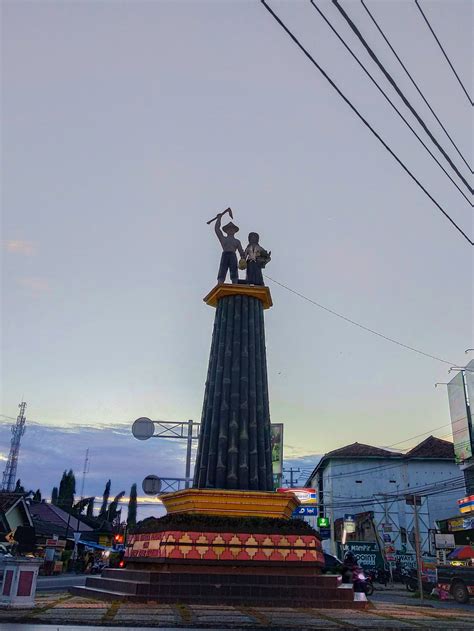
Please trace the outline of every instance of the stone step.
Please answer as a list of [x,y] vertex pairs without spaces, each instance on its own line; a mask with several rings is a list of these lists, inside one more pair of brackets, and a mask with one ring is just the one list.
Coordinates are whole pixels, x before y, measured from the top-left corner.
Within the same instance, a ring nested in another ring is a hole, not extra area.
[[125,568],[105,568],[102,573],[102,577],[107,578],[115,578],[127,580],[133,580],[150,582],[152,572],[145,570],[137,570]]
[[266,606],[273,607],[277,606],[306,607],[321,607],[333,609],[366,609],[367,603],[363,601],[357,601],[338,598],[339,593],[323,601],[293,600],[277,599],[273,596],[266,599],[258,598],[252,599],[236,596],[216,599],[215,595],[199,596],[188,595],[185,599],[175,594],[159,597],[155,597],[147,595],[134,595],[118,591],[106,590],[79,586],[69,588],[70,593],[76,596],[110,601],[147,602],[151,601],[165,603],[185,602],[189,604],[243,606]]
[[133,594],[144,593],[148,593],[150,588],[150,583],[145,581],[137,581],[120,578],[108,578],[101,576],[92,576],[87,578],[85,586],[89,588],[100,589],[107,591],[118,591],[122,593]]
[[84,586],[74,586],[67,589],[72,595],[87,598],[93,598],[106,601],[121,600],[126,601],[135,599],[133,595],[116,591],[110,591],[99,589],[91,588]]

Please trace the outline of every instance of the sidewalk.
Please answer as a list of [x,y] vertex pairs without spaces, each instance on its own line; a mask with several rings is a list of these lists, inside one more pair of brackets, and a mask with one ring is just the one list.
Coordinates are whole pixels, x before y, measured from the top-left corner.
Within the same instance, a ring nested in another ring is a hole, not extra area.
[[366,611],[323,609],[255,608],[222,606],[218,607],[174,604],[170,605],[153,602],[147,605],[115,602],[109,603],[58,593],[42,593],[37,597],[35,610],[10,610],[0,609],[0,629],[6,622],[59,625],[86,625],[142,628],[146,627],[232,629],[260,629],[264,628],[279,629],[319,630],[328,629],[433,629],[456,631],[474,630],[474,620],[472,610],[457,606],[448,610],[381,602],[376,602]]

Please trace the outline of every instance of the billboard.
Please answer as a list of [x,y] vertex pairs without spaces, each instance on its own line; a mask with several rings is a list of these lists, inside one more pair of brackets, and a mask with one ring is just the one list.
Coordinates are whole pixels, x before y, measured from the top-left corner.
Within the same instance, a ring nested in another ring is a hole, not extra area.
[[464,384],[463,372],[461,370],[447,385],[449,403],[454,446],[455,458],[457,463],[461,463],[473,456],[472,450],[471,435],[465,389]]
[[272,467],[274,483],[274,488],[281,486],[283,473],[283,423],[271,423],[271,447]]

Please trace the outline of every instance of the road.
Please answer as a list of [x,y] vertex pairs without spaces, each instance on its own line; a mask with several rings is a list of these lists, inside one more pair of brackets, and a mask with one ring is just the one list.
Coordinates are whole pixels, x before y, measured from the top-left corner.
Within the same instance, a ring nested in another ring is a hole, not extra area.
[[472,598],[469,603],[464,605],[458,604],[452,599],[445,601],[433,600],[425,598],[421,602],[419,598],[413,597],[413,594],[402,588],[398,589],[389,588],[385,589],[383,588],[379,589],[375,588],[374,592],[369,598],[370,601],[377,603],[382,603],[412,606],[422,605],[432,607],[438,609],[461,609],[474,615],[474,601]]
[[73,573],[63,575],[47,577],[42,576],[38,577],[37,591],[67,591],[68,587],[84,585],[87,577],[84,575],[77,575]]

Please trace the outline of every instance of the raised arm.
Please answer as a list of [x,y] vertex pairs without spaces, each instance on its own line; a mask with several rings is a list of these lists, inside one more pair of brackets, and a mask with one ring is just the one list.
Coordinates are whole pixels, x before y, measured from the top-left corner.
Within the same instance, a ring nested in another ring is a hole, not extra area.
[[223,243],[224,235],[221,229],[221,225],[222,215],[224,213],[220,213],[222,214],[219,214],[216,221],[215,222],[215,232],[221,244]]
[[240,258],[243,259],[247,258],[246,257],[246,254],[247,250],[244,252],[240,241],[238,241],[238,249],[240,254]]

